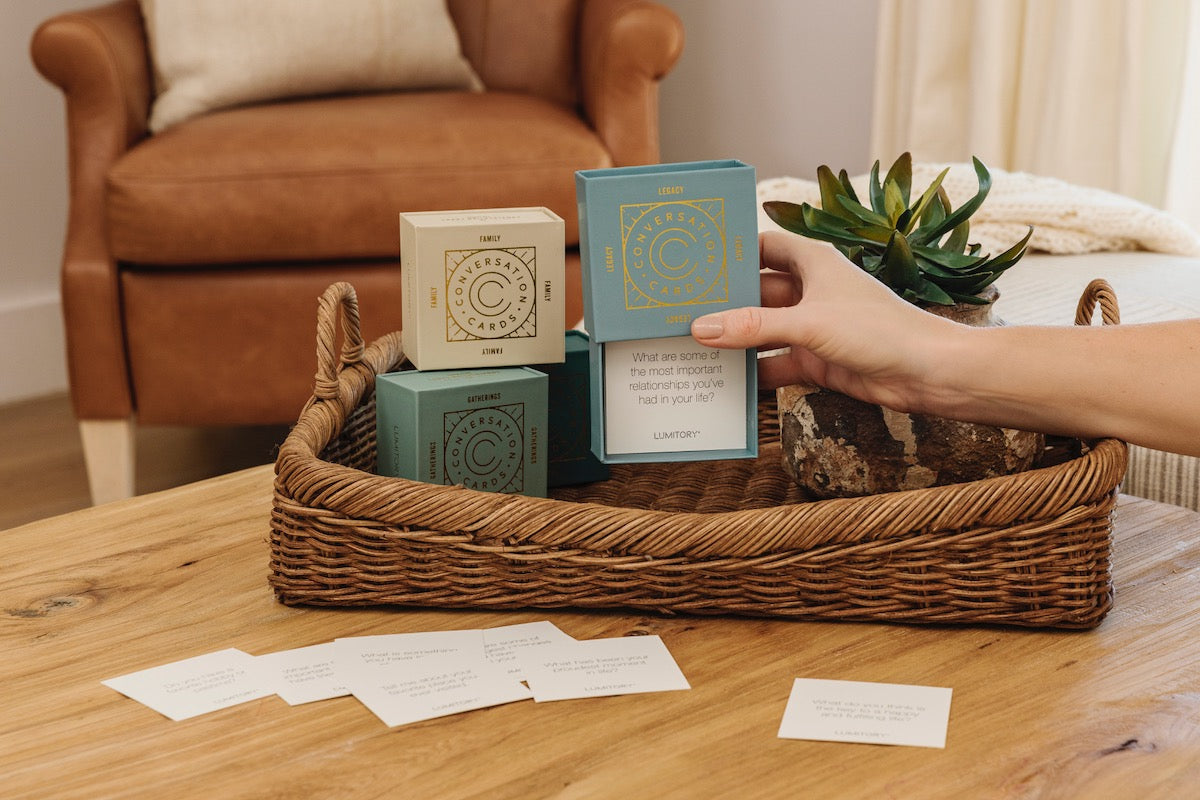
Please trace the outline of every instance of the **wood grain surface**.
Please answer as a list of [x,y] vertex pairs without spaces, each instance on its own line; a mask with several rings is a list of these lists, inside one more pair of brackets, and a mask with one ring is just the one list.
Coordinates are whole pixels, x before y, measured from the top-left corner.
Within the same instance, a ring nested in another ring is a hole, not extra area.
[[[1200,513],[1125,497],[1117,510],[1114,564],[1116,607],[1094,632],[1064,632],[547,611],[479,612],[398,609],[316,610],[280,606],[267,586],[267,529],[272,475],[268,466],[29,524],[0,535],[0,798],[656,798],[1176,798],[1193,796],[1200,784]],[[576,639],[659,633],[694,688],[690,691],[544,703],[522,702],[389,729],[351,697],[291,708],[274,696],[177,723],[101,685],[103,679],[232,646],[256,655],[362,634],[489,627],[548,618]],[[792,682],[796,676],[946,686],[955,689],[945,750],[778,739],[777,732]]]

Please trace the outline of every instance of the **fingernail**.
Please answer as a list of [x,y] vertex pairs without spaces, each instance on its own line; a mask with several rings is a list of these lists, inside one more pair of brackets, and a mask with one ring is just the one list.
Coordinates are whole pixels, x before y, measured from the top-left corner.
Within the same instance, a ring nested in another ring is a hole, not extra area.
[[717,338],[723,334],[724,328],[722,319],[717,315],[707,315],[699,318],[693,321],[691,327],[691,331],[694,337],[706,339]]

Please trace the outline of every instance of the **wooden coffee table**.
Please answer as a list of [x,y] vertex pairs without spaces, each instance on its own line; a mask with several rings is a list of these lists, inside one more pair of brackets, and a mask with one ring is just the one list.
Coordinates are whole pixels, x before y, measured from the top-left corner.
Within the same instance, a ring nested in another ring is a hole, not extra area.
[[[977,798],[986,797],[1175,798],[1196,796],[1200,782],[1200,513],[1125,497],[1118,508],[1114,564],[1117,605],[1103,624],[1090,633],[545,611],[301,610],[277,604],[267,584],[271,470],[264,467],[43,521],[0,533],[0,796],[7,798],[623,798]],[[274,696],[177,723],[101,685],[102,679],[228,647],[259,654],[363,634],[483,627],[548,619],[576,638],[659,633],[692,684],[689,691],[536,704],[524,702],[389,729],[351,697],[291,708]],[[778,739],[777,730],[796,676],[946,686],[955,689],[945,750]]]

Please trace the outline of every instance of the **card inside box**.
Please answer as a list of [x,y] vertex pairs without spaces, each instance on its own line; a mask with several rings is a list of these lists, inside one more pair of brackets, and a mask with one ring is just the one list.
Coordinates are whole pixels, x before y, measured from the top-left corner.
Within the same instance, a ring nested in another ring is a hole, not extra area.
[[753,458],[758,454],[757,353],[753,350],[718,350],[697,344],[690,336],[591,344],[592,394],[592,450],[601,461],[611,464]]

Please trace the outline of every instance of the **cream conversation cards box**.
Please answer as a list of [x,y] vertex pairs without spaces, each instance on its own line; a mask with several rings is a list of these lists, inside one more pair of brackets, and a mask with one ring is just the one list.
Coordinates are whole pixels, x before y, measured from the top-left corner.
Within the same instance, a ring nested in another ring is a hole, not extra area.
[[504,366],[562,362],[564,357],[564,220],[544,207],[400,213],[401,263],[405,296],[402,314],[402,338],[406,356],[420,370]]

